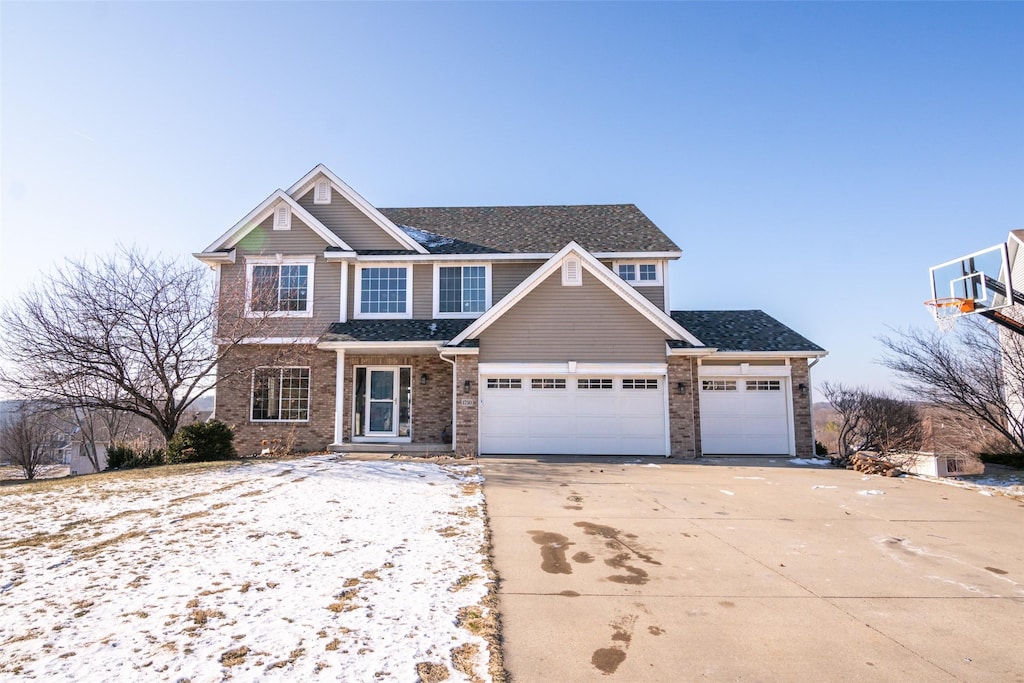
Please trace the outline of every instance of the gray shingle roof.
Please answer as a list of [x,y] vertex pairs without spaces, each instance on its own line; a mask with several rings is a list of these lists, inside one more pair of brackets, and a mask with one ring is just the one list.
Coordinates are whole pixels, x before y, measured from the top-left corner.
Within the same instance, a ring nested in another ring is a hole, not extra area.
[[[734,310],[730,311],[671,311],[672,319],[689,331],[706,345],[724,351],[771,352],[775,351],[824,352],[822,348],[760,310]],[[675,348],[688,348],[690,344],[672,341],[669,345]]]
[[678,247],[633,204],[613,205],[458,207],[384,208],[378,210],[393,222],[446,237],[453,241],[426,247],[433,254],[482,253],[555,253],[573,239],[590,252],[646,252],[679,251]]
[[450,340],[464,330],[474,320],[468,319],[404,320],[355,320],[343,323],[333,323],[322,337],[320,341],[331,341],[352,342],[419,341],[440,342]]

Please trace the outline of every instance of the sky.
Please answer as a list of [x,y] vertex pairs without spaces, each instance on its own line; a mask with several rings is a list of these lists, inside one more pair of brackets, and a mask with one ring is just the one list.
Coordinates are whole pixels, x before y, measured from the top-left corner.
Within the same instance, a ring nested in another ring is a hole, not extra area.
[[66,259],[110,253],[119,242],[189,259],[278,188],[285,188],[322,162],[377,207],[634,203],[684,251],[669,270],[673,309],[761,309],[830,351],[812,372],[815,387],[827,380],[885,390],[896,379],[877,362],[884,352],[878,338],[894,330],[935,325],[921,302],[930,297],[928,267],[1003,241],[1010,230],[1024,228],[1024,3],[330,3],[28,3],[4,1],[0,7],[0,299],[6,302]]

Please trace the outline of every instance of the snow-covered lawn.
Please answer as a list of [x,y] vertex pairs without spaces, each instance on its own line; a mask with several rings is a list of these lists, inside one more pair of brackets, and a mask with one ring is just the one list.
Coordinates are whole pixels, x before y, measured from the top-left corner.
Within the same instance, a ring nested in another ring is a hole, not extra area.
[[107,474],[0,489],[0,678],[113,681],[328,680],[362,681],[391,680],[488,680],[489,584],[480,478],[475,466],[399,461],[345,462],[332,455],[297,460],[204,465]]

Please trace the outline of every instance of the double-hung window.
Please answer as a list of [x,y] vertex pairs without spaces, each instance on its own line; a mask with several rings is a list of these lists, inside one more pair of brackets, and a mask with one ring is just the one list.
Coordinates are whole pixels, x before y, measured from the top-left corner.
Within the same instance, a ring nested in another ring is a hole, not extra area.
[[253,259],[248,262],[248,282],[247,314],[251,316],[264,315],[309,317],[312,313],[312,303],[314,259],[299,259],[286,257],[279,261],[275,259],[269,260]]
[[662,280],[659,272],[659,264],[656,262],[617,262],[614,268],[619,277],[635,286],[656,285],[662,284]]
[[309,421],[310,385],[310,371],[308,367],[264,367],[255,369],[253,376],[252,389],[251,420],[279,422],[288,421]]
[[434,317],[477,317],[488,309],[490,302],[490,268],[485,265],[435,265],[435,288]]
[[357,299],[356,318],[410,318],[412,314],[412,284],[411,269],[407,266],[386,265],[384,266],[359,266],[357,278]]

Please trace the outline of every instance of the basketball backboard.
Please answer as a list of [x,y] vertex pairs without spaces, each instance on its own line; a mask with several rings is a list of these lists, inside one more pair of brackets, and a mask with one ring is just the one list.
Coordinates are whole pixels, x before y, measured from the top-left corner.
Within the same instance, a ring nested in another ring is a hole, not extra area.
[[929,303],[936,317],[953,317],[1005,308],[1021,301],[1015,301],[1007,243],[1003,243],[964,256],[930,268],[932,299]]

